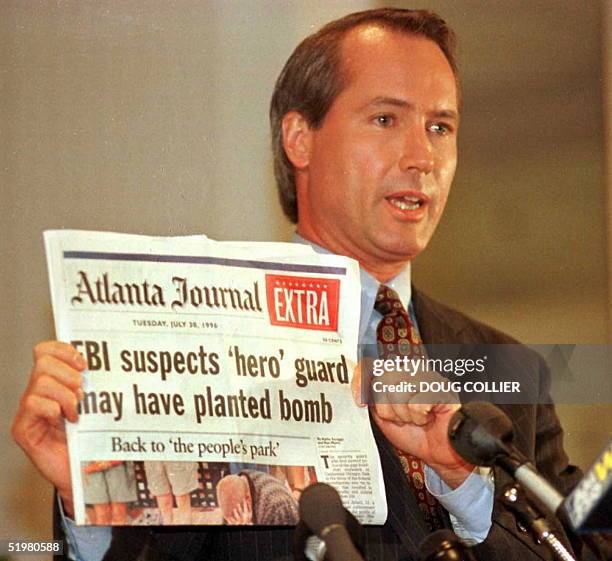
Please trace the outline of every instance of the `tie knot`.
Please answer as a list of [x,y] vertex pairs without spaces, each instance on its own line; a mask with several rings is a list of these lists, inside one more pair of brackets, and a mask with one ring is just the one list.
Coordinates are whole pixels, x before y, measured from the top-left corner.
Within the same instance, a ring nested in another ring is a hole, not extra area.
[[396,291],[385,285],[381,284],[378,290],[374,306],[374,309],[384,316],[388,315],[394,312],[406,311]]

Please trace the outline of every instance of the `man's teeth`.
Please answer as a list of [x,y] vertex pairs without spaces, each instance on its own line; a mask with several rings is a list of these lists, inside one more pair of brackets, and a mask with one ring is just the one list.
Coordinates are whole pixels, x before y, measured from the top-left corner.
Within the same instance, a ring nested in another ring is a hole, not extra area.
[[402,210],[415,210],[421,207],[422,203],[420,199],[412,197],[403,197],[399,198],[390,198],[389,201],[395,206]]

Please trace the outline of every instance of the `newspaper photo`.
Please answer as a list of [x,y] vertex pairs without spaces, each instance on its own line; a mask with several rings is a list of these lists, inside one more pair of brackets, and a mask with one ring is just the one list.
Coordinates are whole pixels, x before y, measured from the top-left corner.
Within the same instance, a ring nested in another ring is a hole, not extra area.
[[360,304],[359,264],[345,257],[316,253],[311,247],[295,243],[217,242],[203,236],[151,237],[128,234],[65,230],[44,233],[57,339],[71,343],[86,359],[78,423],[66,423],[76,524],[153,525],[188,524],[222,524],[295,525],[298,520],[298,500],[303,488],[317,481],[336,486],[346,506],[362,523],[383,524],[387,514],[381,467],[366,408],[356,407],[349,387],[356,363]]

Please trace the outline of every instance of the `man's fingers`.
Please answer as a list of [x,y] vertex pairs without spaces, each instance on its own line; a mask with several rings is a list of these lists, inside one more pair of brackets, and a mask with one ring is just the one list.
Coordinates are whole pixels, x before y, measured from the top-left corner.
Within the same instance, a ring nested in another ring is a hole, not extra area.
[[[375,402],[371,407],[378,421],[390,422],[398,426],[411,425],[418,427],[425,427],[435,421],[437,415],[449,410],[449,400],[453,402],[450,395],[445,394],[442,396],[437,393],[424,393],[418,391],[414,393],[404,392],[381,392],[374,394]],[[356,402],[360,403],[360,396],[362,380],[362,374],[364,366],[361,361],[355,369],[352,384],[353,394]],[[400,372],[386,372],[382,380],[388,385],[395,386],[404,379]],[[440,381],[441,375],[433,373],[425,373],[431,380]]]
[[[28,420],[42,419],[49,424],[59,428],[63,426],[63,419],[61,407],[57,401],[38,395],[31,394],[25,399],[23,414],[20,420],[26,425]],[[19,432],[19,428],[17,422],[14,428],[14,433]]]
[[393,410],[395,417],[395,422],[405,424],[414,422],[414,418],[409,405],[402,403],[394,403],[389,405]]
[[78,401],[82,394],[81,370],[85,367],[84,360],[71,345],[55,341],[47,341],[37,344],[33,351],[35,361],[28,387],[22,397],[19,409],[13,424],[13,435],[16,441],[23,446],[32,445],[32,440],[47,433],[46,425],[62,429],[64,418],[72,422],[78,421]]
[[418,426],[424,426],[431,422],[432,418],[433,405],[429,404],[398,403],[394,404],[378,403],[374,407],[378,416],[382,419],[393,422],[398,425],[411,424]]
[[35,384],[38,379],[45,376],[53,378],[63,385],[75,392],[81,388],[82,382],[81,371],[70,366],[65,362],[50,354],[43,354],[36,360],[32,374],[31,383]]
[[65,418],[72,422],[78,421],[78,399],[76,393],[53,377],[45,375],[38,378],[34,383],[31,391],[26,401],[26,407],[30,397],[37,396],[52,400],[57,402]]
[[428,424],[432,419],[431,414],[434,406],[432,404],[410,403],[407,408],[411,417],[411,423],[419,426],[423,426]]
[[374,405],[373,404],[372,409],[378,418],[382,420],[395,423],[400,425],[405,423],[397,414],[395,410],[393,405],[389,404],[378,403]]
[[454,414],[457,410],[461,408],[461,403],[457,402],[450,402],[444,401],[439,403],[434,404],[432,410],[436,415],[450,415]]
[[59,341],[44,341],[37,344],[33,349],[33,357],[35,362],[45,355],[49,355],[69,365],[76,370],[82,370],[86,368],[87,364],[82,354],[76,350],[76,348],[70,344]]

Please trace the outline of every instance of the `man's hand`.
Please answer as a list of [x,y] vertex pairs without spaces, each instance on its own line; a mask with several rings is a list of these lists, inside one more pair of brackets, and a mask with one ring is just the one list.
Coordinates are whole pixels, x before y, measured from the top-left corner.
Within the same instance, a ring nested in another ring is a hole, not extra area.
[[86,368],[86,362],[82,355],[71,345],[56,341],[48,341],[37,344],[33,351],[34,364],[28,385],[21,399],[12,427],[13,438],[25,452],[42,475],[56,487],[63,501],[66,514],[73,516],[72,491],[64,419],[75,423],[78,419],[77,404],[82,395],[81,382],[81,371]]
[[[370,403],[371,415],[383,434],[395,448],[417,457],[437,472],[440,477],[453,489],[461,485],[473,470],[474,466],[464,461],[451,447],[447,434],[448,425],[451,417],[460,406],[449,394],[431,396],[431,403],[423,403],[423,394],[415,393],[411,397],[405,393],[402,398],[396,394],[388,394],[397,399],[384,401],[384,396],[377,395],[376,403]],[[357,364],[351,384],[356,404],[364,406],[360,400],[361,395],[362,371],[361,364]],[[397,383],[399,376],[392,374],[385,379],[384,375],[378,379],[387,383]],[[439,380],[445,380],[436,373],[426,373],[430,382],[432,376],[437,376]]]

